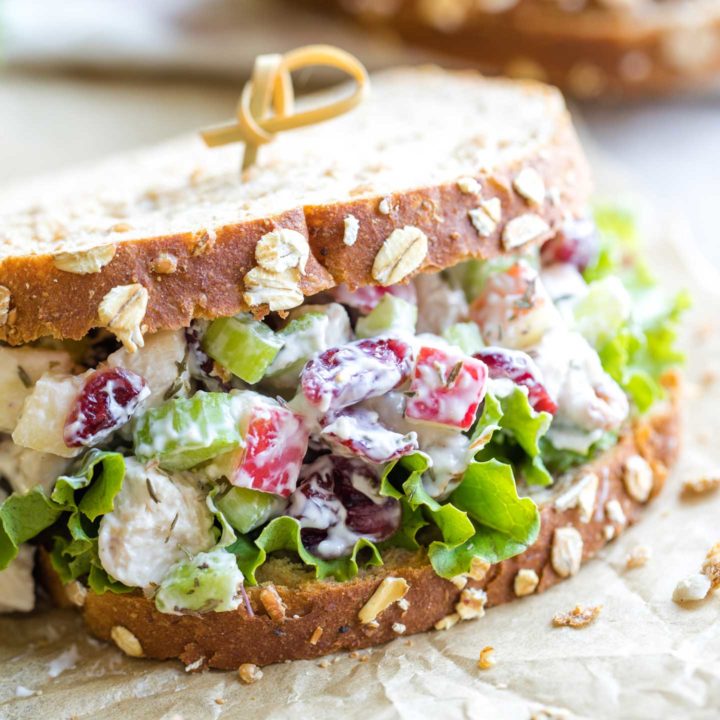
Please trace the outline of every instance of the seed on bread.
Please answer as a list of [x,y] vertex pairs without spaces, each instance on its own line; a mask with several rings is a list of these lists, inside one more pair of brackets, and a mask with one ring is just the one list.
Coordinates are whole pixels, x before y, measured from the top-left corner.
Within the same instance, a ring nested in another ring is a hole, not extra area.
[[462,177],[457,182],[458,187],[462,193],[466,194],[479,195],[481,192],[481,187],[478,181],[471,177]]
[[487,595],[484,590],[473,588],[467,588],[461,592],[459,601],[455,606],[455,610],[460,619],[465,620],[469,620],[479,618],[485,616],[485,607],[487,600]]
[[260,267],[273,273],[281,273],[293,268],[298,268],[301,273],[305,272],[310,250],[308,242],[305,236],[295,230],[284,228],[280,228],[264,234],[258,242],[255,249],[255,259]]
[[395,229],[385,241],[375,257],[372,269],[372,277],[380,284],[386,286],[397,284],[421,266],[427,255],[428,249],[428,239],[426,234],[417,227],[407,225],[402,228]]
[[476,581],[482,581],[486,575],[491,566],[488,562],[478,557],[472,557],[470,568],[466,574],[472,579]]
[[575,575],[579,570],[581,565],[583,548],[583,539],[577,529],[571,526],[556,528],[554,532],[551,553],[551,564],[556,573],[562,577],[566,578]]
[[252,684],[259,680],[263,677],[263,671],[258,666],[253,663],[242,663],[238,669],[238,675],[240,680],[245,684]]
[[639,455],[633,455],[627,459],[623,469],[623,480],[626,490],[631,497],[638,502],[645,503],[649,498],[653,488],[653,472],[647,461]]
[[7,323],[10,310],[11,296],[11,292],[7,287],[0,285],[0,326],[3,326]]
[[531,213],[527,213],[514,218],[507,223],[503,231],[502,239],[504,248],[510,250],[520,247],[534,241],[538,241],[550,235],[551,229],[547,222],[537,214]]
[[546,192],[544,180],[538,171],[531,167],[527,167],[520,171],[513,181],[513,187],[518,194],[531,204],[536,205],[541,205],[544,201]]
[[583,523],[588,523],[592,516],[594,510],[599,480],[597,474],[593,473],[587,473],[577,480],[571,488],[557,498],[555,502],[555,507],[559,510],[564,511],[577,507],[580,511],[580,518]]
[[553,616],[552,623],[554,627],[569,627],[577,629],[586,627],[596,621],[602,610],[602,605],[585,607],[581,605],[578,605],[569,612],[558,613]]
[[136,352],[138,348],[144,346],[141,324],[145,316],[149,295],[147,289],[139,283],[114,287],[104,296],[98,308],[98,317],[101,325],[105,327],[119,339],[130,353]]
[[322,636],[324,631],[321,626],[317,626],[310,637],[309,642],[312,645],[317,645]]
[[344,224],[343,243],[347,246],[353,246],[357,240],[359,229],[359,220],[354,215],[350,214],[344,218]]
[[116,253],[116,245],[107,245],[88,249],[81,252],[65,252],[59,253],[53,256],[53,262],[56,268],[62,271],[81,275],[98,273],[104,267],[112,261]]
[[260,600],[268,615],[274,622],[279,623],[284,622],[286,618],[286,607],[275,587],[270,585],[261,589],[259,596]]
[[205,229],[195,234],[195,243],[191,254],[194,256],[198,256],[210,251],[214,248],[217,238],[217,234],[215,230],[209,230]]
[[253,307],[267,305],[271,311],[289,310],[303,303],[304,297],[299,287],[300,275],[298,269],[292,268],[280,273],[271,272],[261,267],[255,267],[248,272],[244,278],[245,291],[243,297],[248,306]]
[[178,264],[178,260],[176,256],[168,252],[162,252],[151,262],[150,267],[151,271],[158,274],[172,274],[176,272]]
[[379,615],[391,605],[404,597],[409,589],[409,585],[404,578],[396,577],[386,577],[382,581],[373,594],[358,613],[358,617],[362,624],[366,625],[374,622]]
[[502,218],[502,206],[499,198],[492,198],[482,202],[479,207],[471,210],[468,213],[472,224],[480,237],[488,237],[493,234]]
[[396,634],[400,635],[405,633],[407,628],[405,624],[399,622],[395,622],[392,626],[392,631]]
[[626,525],[627,519],[621,503],[617,499],[613,499],[606,502],[605,507],[605,514],[608,520],[614,524],[622,527]]
[[142,657],[144,654],[142,646],[137,637],[129,630],[126,627],[117,625],[112,627],[110,635],[112,639],[120,650],[130,657]]
[[519,570],[515,577],[513,586],[516,597],[523,597],[534,593],[539,585],[539,578],[536,571],[532,569],[524,568]]
[[378,205],[378,210],[381,214],[385,215],[389,215],[392,209],[390,203],[389,199],[385,197],[381,199]]

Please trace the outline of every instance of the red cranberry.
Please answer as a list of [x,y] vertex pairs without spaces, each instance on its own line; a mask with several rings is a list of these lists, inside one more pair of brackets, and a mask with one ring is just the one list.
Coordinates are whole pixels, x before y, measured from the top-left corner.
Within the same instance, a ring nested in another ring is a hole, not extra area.
[[544,265],[550,265],[556,263],[568,263],[574,265],[581,273],[596,259],[599,249],[599,244],[595,224],[590,218],[567,220],[556,236],[545,243],[541,250],[541,260]]
[[473,355],[487,365],[490,377],[494,379],[507,378],[519,385],[527,388],[530,405],[538,412],[547,412],[554,415],[557,410],[557,405],[538,378],[538,369],[526,353],[519,351],[513,351],[495,347],[488,347]]
[[64,442],[69,447],[92,446],[105,438],[128,421],[137,408],[140,402],[148,396],[150,391],[144,379],[135,373],[120,367],[96,371],[86,381],[76,401],[75,405],[67,417],[64,429]]

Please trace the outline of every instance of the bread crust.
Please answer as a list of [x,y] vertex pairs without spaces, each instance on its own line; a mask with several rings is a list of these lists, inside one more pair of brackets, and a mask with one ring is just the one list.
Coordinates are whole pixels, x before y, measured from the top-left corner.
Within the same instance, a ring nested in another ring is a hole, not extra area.
[[[295,585],[268,582],[246,589],[254,614],[251,618],[244,607],[232,612],[197,615],[171,615],[158,612],[151,600],[138,593],[124,595],[88,593],[82,612],[90,632],[104,640],[110,640],[113,627],[123,626],[139,640],[145,657],[160,659],[177,658],[194,669],[206,667],[233,669],[244,663],[263,665],[294,659],[309,659],[344,650],[355,650],[385,643],[398,636],[392,625],[402,623],[405,634],[422,633],[453,612],[462,592],[456,585],[435,575],[423,552],[395,551],[383,567],[364,570],[358,577],[348,582],[302,580]],[[623,479],[624,463],[632,455],[641,454],[653,468],[654,482],[652,497],[661,490],[668,468],[678,456],[680,427],[677,376],[671,376],[668,383],[673,400],[651,416],[635,423],[618,445],[580,471],[581,475],[594,471],[600,480],[591,519],[583,523],[580,508],[559,509],[552,501],[541,505],[541,531],[536,543],[523,554],[492,566],[482,580],[469,579],[466,587],[486,590],[488,608],[516,599],[513,580],[520,569],[533,569],[539,577],[537,592],[543,592],[563,579],[553,567],[551,556],[555,528],[574,526],[583,538],[583,562],[593,557],[611,538],[606,528],[613,527],[613,537],[638,519],[644,505],[627,493]],[[362,625],[357,615],[385,577],[402,577],[408,582],[407,611],[395,603],[377,616],[377,625]],[[260,598],[261,590],[272,583],[286,605],[285,620],[279,622],[270,618]],[[58,604],[68,606],[67,598],[45,554],[42,565],[51,593]],[[606,504],[613,499],[620,503],[628,524],[607,518]],[[323,633],[312,643],[319,627]]]
[[701,89],[717,84],[720,73],[720,44],[715,40],[720,32],[720,14],[717,10],[687,7],[685,15],[678,18],[677,8],[659,6],[643,12],[621,3],[590,3],[581,10],[566,10],[545,1],[519,0],[500,12],[495,7],[483,12],[480,2],[462,18],[462,9],[467,3],[457,2],[461,16],[457,23],[443,24],[450,14],[428,15],[422,0],[400,0],[394,12],[372,12],[367,3],[335,0],[309,0],[313,4],[328,10],[349,13],[368,26],[395,33],[405,40],[472,63],[484,71],[518,77],[529,77],[556,85],[581,98],[660,95],[683,90]]
[[[410,275],[439,270],[471,258],[487,259],[504,252],[502,234],[507,221],[526,213],[535,213],[547,223],[548,231],[531,242],[536,245],[554,235],[565,217],[585,214],[590,193],[589,170],[568,114],[554,91],[537,83],[517,81],[518,93],[545,99],[554,131],[546,143],[533,143],[519,159],[473,173],[482,188],[481,195],[463,191],[456,181],[410,189],[387,196],[363,193],[362,188],[342,201],[299,207],[277,215],[199,232],[127,240],[113,243],[117,251],[111,261],[96,272],[84,275],[58,269],[51,254],[12,256],[0,260],[0,289],[4,300],[9,293],[7,312],[0,313],[0,340],[15,346],[48,336],[64,339],[80,339],[99,324],[98,307],[107,292],[117,286],[141,283],[150,293],[142,330],[149,333],[186,327],[195,318],[226,317],[249,309],[243,298],[243,277],[255,266],[254,247],[266,232],[281,227],[297,230],[307,238],[312,252],[300,288],[307,297],[345,281],[351,287],[377,284],[372,271],[375,256],[392,231],[407,225],[417,226],[428,235],[428,253],[423,263]],[[513,188],[513,180],[522,169],[532,167],[542,176],[547,193],[542,205],[534,206]],[[502,219],[487,237],[479,235],[468,214],[484,200],[496,197],[502,202]],[[353,214],[359,221],[359,235],[353,245],[344,244],[345,218]],[[158,272],[160,254],[171,254],[177,263],[173,272]],[[407,71],[408,82],[426,72],[441,72],[433,67]],[[477,83],[496,83],[473,73],[459,73],[464,78],[477,76]],[[267,308],[251,308],[260,317]]]

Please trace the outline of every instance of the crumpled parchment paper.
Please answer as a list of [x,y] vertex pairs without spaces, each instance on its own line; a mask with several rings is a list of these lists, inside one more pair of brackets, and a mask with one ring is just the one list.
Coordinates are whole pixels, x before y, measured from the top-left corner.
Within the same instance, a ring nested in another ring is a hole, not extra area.
[[[88,636],[73,612],[54,611],[0,618],[0,718],[73,718],[199,720],[222,718],[373,718],[494,718],[526,720],[533,718],[659,718],[715,720],[720,716],[720,592],[691,607],[681,607],[670,600],[677,581],[698,570],[708,549],[720,539],[720,491],[691,501],[680,496],[682,479],[720,472],[720,367],[720,275],[704,260],[682,229],[664,221],[650,231],[650,261],[669,289],[690,288],[696,302],[684,325],[687,356],[684,453],[660,498],[647,509],[644,519],[613,542],[576,577],[542,594],[490,610],[483,619],[459,624],[450,630],[403,638],[357,657],[338,656],[325,668],[316,661],[287,663],[265,668],[263,678],[251,686],[241,685],[235,673],[187,674],[179,663],[133,660]],[[604,606],[598,622],[582,630],[551,627],[554,613],[571,610],[577,603]],[[653,554],[646,566],[626,571],[626,555],[637,545],[649,545]],[[494,646],[497,666],[484,671],[475,667],[482,647]]]

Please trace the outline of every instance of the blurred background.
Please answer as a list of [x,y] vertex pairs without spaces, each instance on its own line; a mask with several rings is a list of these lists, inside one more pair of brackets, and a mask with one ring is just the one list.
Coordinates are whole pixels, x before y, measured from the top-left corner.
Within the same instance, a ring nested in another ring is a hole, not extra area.
[[[0,0],[0,187],[33,175],[146,144],[228,119],[257,53],[278,52],[312,42],[330,42],[354,52],[371,70],[398,63],[434,62],[454,66],[475,66],[491,72],[546,79],[564,87],[587,142],[614,158],[665,213],[690,231],[713,262],[720,266],[720,9],[718,0]],[[299,91],[323,82],[316,73],[296,78]]]

